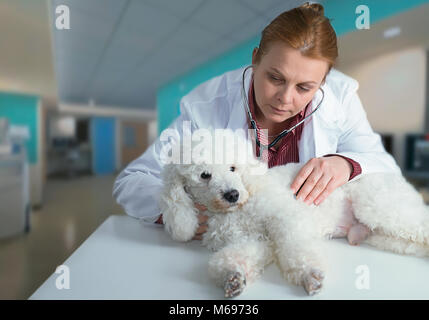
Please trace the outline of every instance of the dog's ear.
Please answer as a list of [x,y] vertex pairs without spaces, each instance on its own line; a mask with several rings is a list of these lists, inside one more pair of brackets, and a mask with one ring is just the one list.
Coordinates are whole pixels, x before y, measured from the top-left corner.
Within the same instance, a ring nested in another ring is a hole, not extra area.
[[175,241],[187,241],[192,239],[198,227],[198,211],[195,207],[193,202],[189,196],[185,191],[184,178],[180,173],[180,165],[169,164],[164,166],[162,176],[164,185],[159,202],[159,206],[163,215],[163,220],[166,230]]

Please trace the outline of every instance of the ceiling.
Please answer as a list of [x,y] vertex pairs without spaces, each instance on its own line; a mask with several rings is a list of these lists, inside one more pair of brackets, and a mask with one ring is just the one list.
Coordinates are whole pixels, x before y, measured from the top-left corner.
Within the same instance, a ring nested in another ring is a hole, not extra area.
[[[92,100],[97,105],[156,110],[156,90],[165,83],[226,51],[255,36],[278,14],[303,2],[294,0],[180,0],[52,0],[51,8],[56,77],[58,85],[58,94],[60,102],[87,104]],[[62,4],[67,5],[70,9],[70,30],[57,30],[55,26],[55,7]]]
[[[264,0],[62,0],[0,0],[0,46],[0,90],[40,95],[48,106],[54,106],[61,102],[86,105],[92,98],[96,105],[119,107],[128,110],[154,110],[156,103],[156,90],[163,84],[257,35],[269,21],[279,13],[304,1]],[[338,69],[360,63],[365,59],[414,46],[429,48],[429,38],[425,30],[429,30],[429,3],[371,25],[371,30],[363,30],[342,35],[338,39],[340,57],[338,63]],[[55,8],[57,4],[67,4],[70,8],[71,30],[56,30],[49,18],[55,19]],[[383,39],[384,29],[399,25],[403,31],[399,37]]]

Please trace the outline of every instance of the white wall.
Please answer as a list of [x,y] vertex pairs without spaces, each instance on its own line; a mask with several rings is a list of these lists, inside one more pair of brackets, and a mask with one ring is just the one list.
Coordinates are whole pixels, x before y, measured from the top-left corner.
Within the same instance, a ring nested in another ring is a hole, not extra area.
[[403,168],[404,164],[404,133],[421,133],[424,129],[426,74],[426,49],[417,47],[401,51],[379,56],[365,62],[351,66],[343,66],[339,69],[346,74],[358,80],[360,85],[358,93],[374,130],[380,133],[390,133],[394,135],[394,155],[399,165]]
[[8,92],[26,93],[34,95],[41,96],[46,102],[48,106],[55,106],[57,98],[57,87],[54,69],[54,60],[50,30],[51,30],[49,11],[50,6],[47,0],[30,1],[26,0],[0,0],[0,38],[2,41],[2,48],[0,51],[0,90]]

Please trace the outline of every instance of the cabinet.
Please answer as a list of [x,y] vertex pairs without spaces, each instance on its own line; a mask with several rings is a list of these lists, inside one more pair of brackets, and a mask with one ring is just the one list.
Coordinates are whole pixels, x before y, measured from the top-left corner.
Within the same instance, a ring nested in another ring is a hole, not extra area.
[[9,237],[24,232],[30,231],[30,214],[31,210],[29,192],[29,170],[25,152],[17,154],[0,154],[0,238]]

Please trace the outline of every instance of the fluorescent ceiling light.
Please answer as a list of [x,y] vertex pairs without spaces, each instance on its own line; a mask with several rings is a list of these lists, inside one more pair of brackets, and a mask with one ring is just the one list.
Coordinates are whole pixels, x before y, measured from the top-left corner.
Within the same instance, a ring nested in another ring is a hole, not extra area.
[[392,38],[399,35],[401,32],[401,28],[398,26],[384,30],[384,38]]

